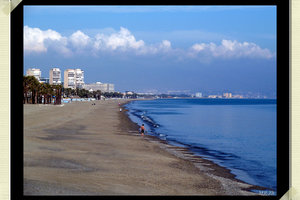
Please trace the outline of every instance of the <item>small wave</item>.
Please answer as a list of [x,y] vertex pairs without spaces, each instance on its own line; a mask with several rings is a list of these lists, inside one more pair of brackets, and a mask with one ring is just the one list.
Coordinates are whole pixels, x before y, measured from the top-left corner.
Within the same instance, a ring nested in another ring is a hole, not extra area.
[[140,118],[141,119],[151,127],[156,128],[160,127],[160,125],[155,122],[152,118],[144,114],[146,113],[144,112],[141,114],[136,112],[132,114],[136,115],[135,116]]

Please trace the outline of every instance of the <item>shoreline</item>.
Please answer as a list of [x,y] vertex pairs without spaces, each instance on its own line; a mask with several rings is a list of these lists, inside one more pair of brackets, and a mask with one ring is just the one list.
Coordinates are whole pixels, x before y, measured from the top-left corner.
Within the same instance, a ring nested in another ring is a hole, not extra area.
[[125,111],[119,112],[118,103],[123,105],[132,100],[108,100],[104,101],[94,101],[96,105],[89,102],[75,102],[60,106],[24,105],[24,195],[31,195],[163,195],[247,195],[260,195],[246,190],[252,186],[211,173],[213,167],[217,173],[217,166],[202,159],[193,157],[195,162],[180,156],[189,154],[186,150],[166,144],[151,136],[142,137],[137,133],[138,127],[128,116]]
[[[258,195],[260,194],[251,190],[266,191],[272,191],[271,189],[261,186],[251,184],[239,179],[237,179],[235,174],[231,173],[231,170],[225,167],[221,166],[217,164],[213,161],[206,159],[201,156],[197,155],[186,147],[182,147],[171,144],[170,143],[169,141],[160,139],[159,137],[152,135],[145,135],[145,136],[149,142],[151,142],[159,144],[161,148],[174,155],[187,161],[192,163],[198,168],[209,176],[210,176],[216,179],[225,179],[225,180],[221,180],[225,183],[223,184],[224,186],[227,178],[228,179],[232,181],[247,185],[249,186],[246,188],[241,188],[242,190],[253,193],[254,195]],[[139,127],[135,122],[131,121],[129,117],[128,110],[125,108],[126,104],[131,103],[129,102],[128,102],[121,105],[124,112],[123,114],[135,125],[136,125],[137,130]],[[131,100],[134,101],[136,100]]]

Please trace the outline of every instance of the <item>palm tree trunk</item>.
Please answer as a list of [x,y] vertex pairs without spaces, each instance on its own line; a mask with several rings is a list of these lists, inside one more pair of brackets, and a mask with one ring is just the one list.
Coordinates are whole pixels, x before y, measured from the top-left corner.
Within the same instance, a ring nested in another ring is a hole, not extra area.
[[58,91],[58,104],[61,104],[61,99],[62,91],[61,87]]
[[36,104],[40,103],[38,101],[38,95],[39,95],[37,91],[36,90],[35,96],[35,100],[34,100]]
[[28,91],[26,91],[25,95],[26,99],[26,103],[28,104]]
[[35,91],[33,89],[32,94],[32,96],[31,101],[32,99],[32,104],[35,104]]

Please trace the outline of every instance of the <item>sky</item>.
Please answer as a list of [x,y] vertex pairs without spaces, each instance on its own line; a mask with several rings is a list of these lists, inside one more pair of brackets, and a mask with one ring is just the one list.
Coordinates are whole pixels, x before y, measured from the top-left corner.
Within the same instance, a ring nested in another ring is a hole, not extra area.
[[203,92],[221,92],[244,93],[249,92],[276,96],[276,6],[24,6],[24,75],[28,68],[39,68],[42,72],[42,77],[49,77],[49,70],[55,66],[62,70],[79,68],[85,71],[85,83],[103,82],[115,84],[115,91],[156,92],[184,92],[188,93]]

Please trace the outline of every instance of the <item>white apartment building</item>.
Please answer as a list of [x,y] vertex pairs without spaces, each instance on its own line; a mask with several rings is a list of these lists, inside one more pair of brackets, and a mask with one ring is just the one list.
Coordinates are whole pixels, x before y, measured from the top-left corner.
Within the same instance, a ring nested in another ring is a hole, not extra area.
[[102,86],[104,92],[114,92],[114,84],[107,83],[103,83]]
[[75,84],[76,80],[75,75],[75,70],[73,69],[68,69],[64,71],[64,88],[67,88],[76,89],[76,85]]
[[195,95],[195,97],[200,98],[202,97],[202,93],[201,92],[197,92]]
[[41,78],[41,70],[36,68],[29,68],[26,72],[26,76],[34,76],[39,82]]
[[59,68],[52,68],[49,72],[49,83],[55,85],[60,85],[61,83],[61,72]]
[[68,69],[64,71],[64,88],[70,88],[74,89],[78,88],[82,88],[84,84],[84,71],[80,69]]
[[76,78],[75,82],[76,88],[82,88],[84,84],[84,71],[80,69],[75,69],[75,80]]
[[83,88],[90,91],[90,92],[100,90],[102,92],[114,92],[114,84],[107,83],[95,82],[97,83],[85,84],[84,83]]

